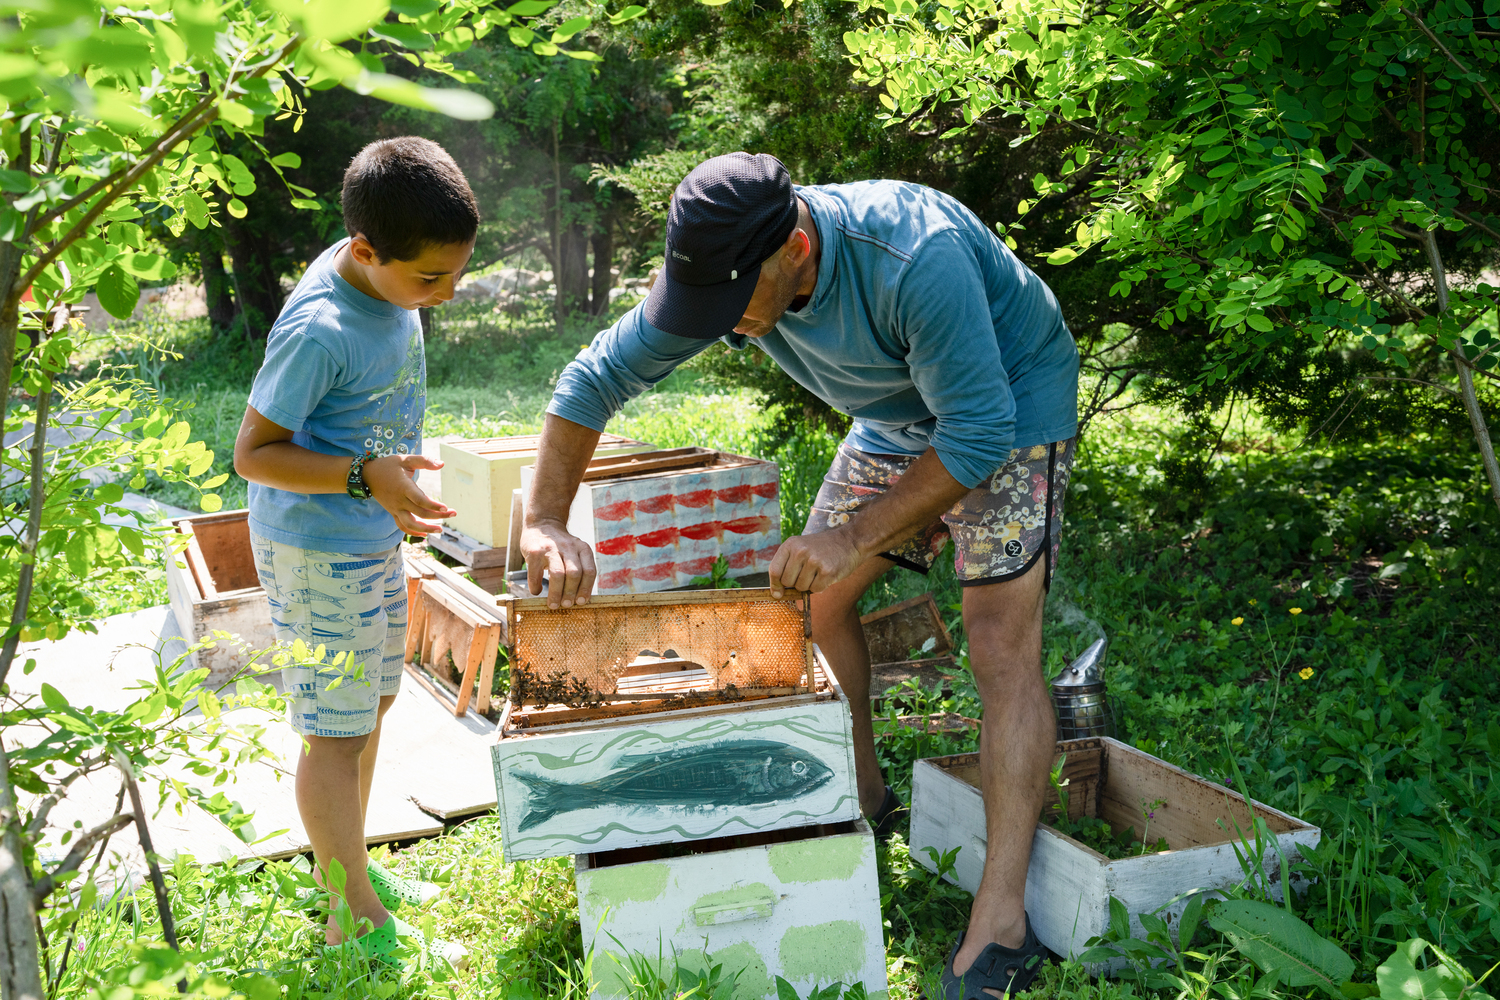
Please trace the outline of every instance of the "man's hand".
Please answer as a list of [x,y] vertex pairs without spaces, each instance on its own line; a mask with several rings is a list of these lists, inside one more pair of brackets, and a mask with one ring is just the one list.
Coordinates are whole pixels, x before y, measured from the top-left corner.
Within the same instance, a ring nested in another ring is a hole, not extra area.
[[566,608],[587,603],[597,574],[593,551],[586,543],[555,522],[547,521],[527,526],[520,535],[520,546],[526,562],[529,592],[533,595],[541,595],[544,569],[548,575],[548,601],[551,608]]
[[867,558],[841,528],[809,536],[795,536],[781,543],[769,567],[770,586],[774,597],[780,598],[784,588],[816,593],[826,590],[850,574]]
[[440,532],[443,526],[420,518],[438,520],[454,516],[458,513],[439,501],[431,499],[415,482],[414,475],[417,470],[439,470],[443,463],[418,454],[384,456],[367,461],[363,468],[363,476],[375,501],[392,515],[397,525],[408,535],[424,535]]

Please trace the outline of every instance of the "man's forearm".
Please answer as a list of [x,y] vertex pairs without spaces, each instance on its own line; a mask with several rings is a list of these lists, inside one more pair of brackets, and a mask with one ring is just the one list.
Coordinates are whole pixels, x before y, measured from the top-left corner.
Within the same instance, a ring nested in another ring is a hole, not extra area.
[[865,558],[888,551],[929,524],[960,501],[970,490],[950,474],[933,448],[929,448],[902,475],[892,488],[862,509],[840,528]]
[[525,527],[532,527],[547,523],[565,526],[573,499],[598,443],[600,432],[549,413],[545,418],[539,445],[535,473],[526,505]]

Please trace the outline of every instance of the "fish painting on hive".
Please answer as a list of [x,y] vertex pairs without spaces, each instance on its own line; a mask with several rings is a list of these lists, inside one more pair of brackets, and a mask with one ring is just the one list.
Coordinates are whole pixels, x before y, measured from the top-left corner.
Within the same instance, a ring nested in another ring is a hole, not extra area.
[[773,463],[756,463],[743,466],[629,480],[597,487],[593,493],[593,544],[599,569],[595,592],[604,595],[659,591],[689,584],[693,578],[710,575],[715,560],[723,555],[733,575],[744,576],[767,568],[780,543],[779,471]]
[[590,725],[500,738],[492,747],[504,855],[507,861],[546,857],[854,820],[859,815],[849,711],[841,698],[809,704],[736,709],[708,717],[675,718],[643,716],[629,724]]
[[516,776],[530,788],[530,810],[518,828],[526,831],[560,813],[611,803],[620,805],[710,807],[758,805],[786,801],[806,795],[831,780],[834,772],[810,753],[784,743],[765,740],[733,740],[713,744],[623,755],[614,760],[612,773],[601,779],[572,784],[518,771]]

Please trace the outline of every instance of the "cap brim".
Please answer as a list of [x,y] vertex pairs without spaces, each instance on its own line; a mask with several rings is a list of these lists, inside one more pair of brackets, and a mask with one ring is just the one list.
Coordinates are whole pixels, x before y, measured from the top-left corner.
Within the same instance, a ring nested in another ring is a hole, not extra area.
[[743,317],[757,284],[759,272],[758,268],[733,280],[705,286],[687,284],[673,280],[665,268],[660,273],[644,304],[644,314],[647,321],[660,330],[684,338],[713,340],[730,334]]

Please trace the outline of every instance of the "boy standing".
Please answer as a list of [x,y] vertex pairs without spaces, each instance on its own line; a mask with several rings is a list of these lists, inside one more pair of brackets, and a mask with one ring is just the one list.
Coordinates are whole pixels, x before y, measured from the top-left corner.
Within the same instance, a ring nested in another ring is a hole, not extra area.
[[[429,520],[456,513],[428,496],[413,481],[417,470],[441,467],[420,455],[425,399],[425,355],[417,309],[447,301],[473,250],[479,220],[475,199],[460,169],[439,145],[419,137],[401,137],[371,143],[354,158],[343,179],[343,213],[349,238],[328,249],[309,267],[273,327],[235,446],[235,469],[249,483],[250,525],[258,573],[268,596],[277,639],[328,648],[323,665],[291,666],[282,671],[293,725],[307,744],[296,771],[296,799],[324,886],[334,859],[346,873],[342,895],[356,922],[367,920],[372,928],[351,945],[374,959],[390,960],[400,935],[421,940],[421,933],[387,912],[401,901],[423,903],[438,887],[400,879],[368,859],[363,832],[383,716],[395,699],[403,668],[407,608],[399,544],[403,535],[439,531]],[[429,954],[460,964],[465,949],[436,940],[422,943]],[[326,942],[344,945],[342,932],[330,915]]]

